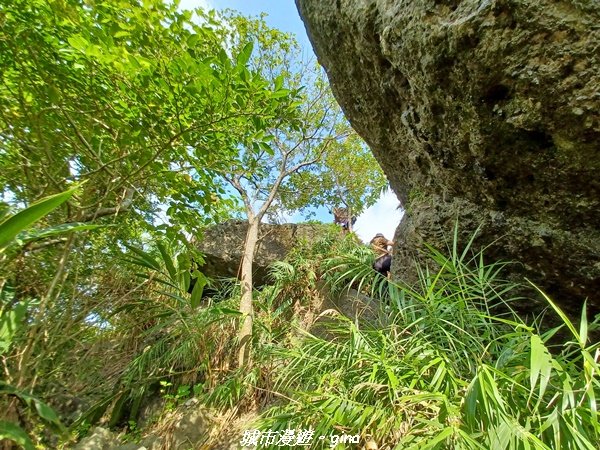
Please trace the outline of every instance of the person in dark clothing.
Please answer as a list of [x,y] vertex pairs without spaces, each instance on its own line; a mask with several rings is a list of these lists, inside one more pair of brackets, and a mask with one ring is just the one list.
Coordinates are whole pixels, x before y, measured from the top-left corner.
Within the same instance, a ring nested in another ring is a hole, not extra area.
[[380,257],[375,260],[373,264],[373,269],[381,274],[386,277],[389,275],[391,268],[392,256],[388,254]]
[[372,248],[375,253],[376,257],[372,268],[384,276],[389,277],[392,259],[392,252],[390,247],[394,245],[394,242],[386,239],[382,233],[378,233],[370,242]]

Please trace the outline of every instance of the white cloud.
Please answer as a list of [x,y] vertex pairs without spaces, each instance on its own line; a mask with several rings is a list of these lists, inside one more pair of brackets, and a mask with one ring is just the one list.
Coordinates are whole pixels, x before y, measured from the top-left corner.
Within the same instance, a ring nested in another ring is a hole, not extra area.
[[[378,233],[383,233],[385,237],[391,240],[394,236],[396,228],[403,216],[404,211],[398,208],[399,202],[393,191],[389,190],[384,192],[378,201],[372,206],[366,210],[358,217],[353,229],[362,241],[367,243]],[[271,217],[265,221],[269,223],[299,223],[305,220],[301,213],[279,213],[277,218]],[[333,222],[333,217],[326,208],[322,207],[317,209],[315,218],[327,223]]]
[[397,209],[399,202],[392,190],[387,190],[376,203],[359,216],[353,228],[356,233],[363,242],[367,243],[378,233],[383,233],[386,238],[393,239],[396,228],[400,222],[404,213],[402,209]]

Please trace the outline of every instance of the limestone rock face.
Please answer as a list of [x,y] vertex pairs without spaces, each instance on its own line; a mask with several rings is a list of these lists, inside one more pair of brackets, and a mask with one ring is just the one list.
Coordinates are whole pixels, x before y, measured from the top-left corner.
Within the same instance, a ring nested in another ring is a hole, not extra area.
[[[247,221],[229,221],[222,224],[217,225],[207,230],[202,240],[198,245],[198,249],[205,254],[206,263],[201,270],[210,277],[234,277],[238,276],[247,229]],[[262,285],[267,281],[268,267],[273,262],[284,259],[294,245],[303,240],[311,241],[323,235],[325,229],[323,225],[315,224],[262,224],[257,249],[254,260],[254,275],[253,280],[256,285]]]
[[406,279],[414,275],[411,259],[423,241],[445,249],[445,239],[451,240],[454,223],[458,217],[463,241],[481,224],[477,247],[493,244],[486,252],[490,259],[509,259],[523,263],[514,269],[531,278],[569,310],[577,314],[586,296],[596,312],[600,309],[600,77],[600,2],[577,0],[296,0],[317,56],[327,72],[335,95],[353,126],[369,144],[407,212],[397,230],[393,273]]
[[118,445],[118,439],[110,430],[100,427],[96,427],[90,435],[80,441],[77,445],[72,448],[75,450],[110,450],[116,448]]

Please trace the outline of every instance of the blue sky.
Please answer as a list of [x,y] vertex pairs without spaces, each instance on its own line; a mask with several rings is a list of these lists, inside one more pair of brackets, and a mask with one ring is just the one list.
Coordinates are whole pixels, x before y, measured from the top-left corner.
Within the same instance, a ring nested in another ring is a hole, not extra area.
[[228,8],[237,10],[246,15],[251,15],[255,16],[264,12],[268,14],[267,23],[271,26],[280,30],[293,33],[297,35],[298,40],[303,47],[310,49],[310,45],[307,37],[300,17],[296,8],[294,0],[180,0],[180,7],[183,9],[192,9],[198,7],[220,9]]
[[[222,9],[228,8],[236,10],[246,15],[256,16],[262,13],[267,13],[266,22],[271,27],[295,34],[298,41],[308,56],[313,54],[312,48],[305,31],[304,26],[296,8],[294,0],[180,0],[181,9],[193,9],[199,7],[203,8]],[[400,221],[403,212],[397,209],[399,203],[394,193],[390,190],[382,196],[377,203],[367,210],[358,218],[354,228],[359,237],[366,243],[376,234],[380,232],[390,239],[393,237],[396,227]],[[317,212],[316,219],[325,222],[332,222],[333,218],[326,208],[320,208]],[[293,216],[288,218],[291,222],[302,220],[300,216]]]

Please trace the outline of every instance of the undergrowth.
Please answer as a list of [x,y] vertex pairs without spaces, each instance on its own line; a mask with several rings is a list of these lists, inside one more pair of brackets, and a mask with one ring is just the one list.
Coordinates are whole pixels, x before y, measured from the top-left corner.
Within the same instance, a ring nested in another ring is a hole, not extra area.
[[[409,449],[449,448],[456,449],[595,449],[600,441],[600,429],[597,418],[596,397],[600,391],[598,343],[589,346],[587,336],[588,323],[584,307],[579,330],[550,299],[540,292],[550,307],[563,321],[559,327],[541,333],[536,324],[526,324],[512,310],[514,286],[501,279],[503,264],[485,264],[482,253],[470,253],[470,243],[460,252],[455,238],[455,245],[445,254],[431,247],[427,249],[431,265],[419,268],[419,285],[409,286],[393,283],[369,270],[368,260],[354,254],[325,260],[330,282],[343,289],[350,283],[366,290],[384,304],[391,317],[389,325],[379,328],[343,317],[328,322],[328,340],[308,333],[298,346],[273,348],[273,357],[282,362],[274,387],[281,398],[289,398],[263,413],[260,430],[313,429],[316,436],[360,435],[362,439],[371,438],[382,448]],[[550,349],[549,339],[562,328],[567,328],[573,339]],[[314,440],[314,448],[332,446],[331,442]]]
[[[259,422],[248,427],[277,432],[312,430],[315,436],[311,448],[332,448],[334,435],[359,435],[362,443],[371,438],[382,449],[596,449],[600,438],[596,401],[600,388],[598,375],[600,354],[598,343],[588,344],[588,330],[598,324],[588,322],[584,308],[578,328],[543,292],[538,293],[563,325],[543,331],[538,323],[525,323],[511,308],[519,287],[502,279],[505,263],[486,263],[482,253],[472,253],[470,241],[459,251],[458,238],[445,253],[427,246],[428,263],[417,268],[419,283],[410,286],[389,281],[371,269],[373,253],[348,236],[330,233],[315,243],[302,243],[286,259],[271,266],[271,283],[255,292],[255,323],[252,364],[242,369],[235,368],[236,331],[238,318],[239,286],[232,280],[213,290],[200,307],[191,307],[184,294],[186,282],[176,282],[188,269],[185,264],[155,260],[166,290],[152,302],[144,302],[144,316],[148,323],[136,357],[121,371],[116,386],[98,412],[112,410],[113,425],[125,409],[132,421],[143,399],[152,393],[153,382],[172,388],[168,399],[190,386],[202,404],[216,409],[260,412]],[[323,298],[347,291],[351,287],[369,296],[387,320],[377,325],[337,314],[321,321]],[[571,338],[556,346],[556,335],[566,331]],[[326,333],[311,333],[316,322]],[[263,442],[261,448],[282,446]]]

